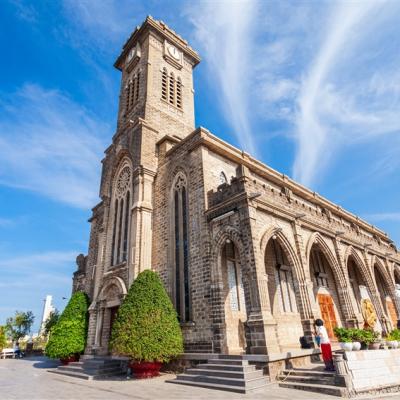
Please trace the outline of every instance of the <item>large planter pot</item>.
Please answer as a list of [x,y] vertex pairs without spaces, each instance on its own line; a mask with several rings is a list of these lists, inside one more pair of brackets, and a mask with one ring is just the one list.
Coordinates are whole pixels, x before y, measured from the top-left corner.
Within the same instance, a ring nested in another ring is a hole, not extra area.
[[398,341],[387,341],[387,345],[391,348],[393,349],[397,349],[399,346],[399,345]]
[[160,362],[131,362],[130,367],[133,373],[135,378],[140,379],[151,378],[157,376],[159,376],[159,372],[162,365],[162,363]]
[[340,342],[339,344],[342,350],[347,351],[352,351],[353,349],[353,343],[351,342]]
[[378,342],[374,343],[370,343],[368,347],[369,350],[378,350],[380,347],[380,343]]
[[359,351],[361,348],[361,343],[359,342],[353,342],[352,345],[352,350],[355,351]]
[[72,362],[76,362],[79,361],[79,355],[77,355],[75,354],[65,358],[60,358],[60,361],[62,365],[67,365]]

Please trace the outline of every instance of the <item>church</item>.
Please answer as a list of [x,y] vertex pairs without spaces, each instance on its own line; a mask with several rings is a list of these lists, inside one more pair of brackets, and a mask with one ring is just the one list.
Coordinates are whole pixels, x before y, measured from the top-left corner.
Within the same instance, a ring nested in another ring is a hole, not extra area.
[[131,34],[114,65],[122,73],[116,131],[102,161],[102,172],[99,192],[100,202],[93,208],[90,220],[91,228],[88,254],[77,257],[78,268],[73,277],[73,291],[83,290],[90,298],[88,339],[85,355],[109,355],[108,341],[117,311],[135,277],[144,269],[152,269],[159,274],[176,309],[184,337],[185,353],[249,354],[254,355],[288,354],[313,347],[312,333],[315,319],[322,318],[332,340],[334,327],[364,327],[366,317],[363,306],[366,300],[376,314],[378,329],[385,333],[397,326],[400,310],[400,256],[394,243],[384,232],[217,137],[203,127],[195,127],[193,69],[201,62],[198,53],[181,37],[162,22],[149,17]]

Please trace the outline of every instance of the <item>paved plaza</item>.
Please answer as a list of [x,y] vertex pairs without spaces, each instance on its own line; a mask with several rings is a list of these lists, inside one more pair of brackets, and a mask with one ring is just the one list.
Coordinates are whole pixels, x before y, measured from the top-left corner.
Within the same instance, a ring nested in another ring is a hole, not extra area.
[[[0,361],[0,400],[39,400],[76,399],[116,400],[131,399],[147,400],[168,399],[211,399],[215,400],[224,399],[270,400],[275,399],[289,400],[302,399],[335,399],[335,397],[306,392],[280,388],[275,384],[247,395],[226,392],[165,383],[165,380],[173,378],[172,374],[165,374],[158,378],[147,380],[129,380],[116,378],[100,381],[87,381],[71,378],[49,373],[48,369],[55,368],[58,364],[43,357],[37,357],[18,360],[8,359]],[[400,399],[400,394],[385,398],[395,399]],[[382,395],[373,399],[384,398]]]

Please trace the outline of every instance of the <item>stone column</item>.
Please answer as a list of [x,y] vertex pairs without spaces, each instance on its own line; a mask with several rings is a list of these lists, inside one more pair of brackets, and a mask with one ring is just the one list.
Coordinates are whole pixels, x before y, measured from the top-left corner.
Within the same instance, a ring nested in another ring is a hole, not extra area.
[[344,277],[345,281],[340,284],[338,288],[338,294],[341,301],[341,307],[345,321],[345,326],[348,328],[353,328],[357,327],[357,322],[356,311],[353,304],[349,291],[350,284],[349,286],[347,267],[344,263],[344,258],[340,246],[340,241],[336,236],[333,240],[337,261],[339,267]]
[[153,185],[155,172],[139,166],[134,173],[134,187],[133,191],[134,195],[131,211],[130,245],[131,245],[129,257],[129,278],[128,286],[129,288],[137,274],[146,269],[150,269],[152,265],[152,219],[153,207],[152,203],[153,191]]
[[301,226],[297,219],[292,223],[292,227],[296,245],[297,256],[300,263],[300,271],[298,271],[298,284],[301,303],[301,321],[303,329],[306,346],[314,347],[314,343],[312,333],[314,330],[314,322],[315,316],[313,308],[314,303],[313,284],[310,278],[309,271],[309,266],[307,262],[303,240],[301,232]]

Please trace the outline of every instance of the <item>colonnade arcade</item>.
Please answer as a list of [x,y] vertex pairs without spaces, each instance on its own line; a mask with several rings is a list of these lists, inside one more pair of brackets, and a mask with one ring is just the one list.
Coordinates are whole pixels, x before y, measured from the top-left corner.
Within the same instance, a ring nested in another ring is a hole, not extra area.
[[[400,266],[391,275],[383,260],[365,251],[356,250],[353,246],[335,242],[319,233],[312,234],[305,247],[294,246],[282,232],[280,228],[270,229],[260,242],[263,265],[252,265],[240,232],[232,227],[225,227],[216,235],[213,247],[216,261],[212,269],[213,318],[214,338],[219,344],[216,349],[226,353],[259,352],[259,348],[265,347],[267,351],[286,351],[311,345],[311,329],[316,318],[323,318],[331,340],[336,340],[333,331],[334,327],[365,327],[362,305],[365,299],[372,303],[378,318],[377,328],[385,333],[396,327],[399,313],[399,304],[396,294],[395,283],[400,286]],[[305,254],[299,252],[302,247]],[[336,251],[330,250],[336,246]],[[260,335],[262,329],[264,337]]]

